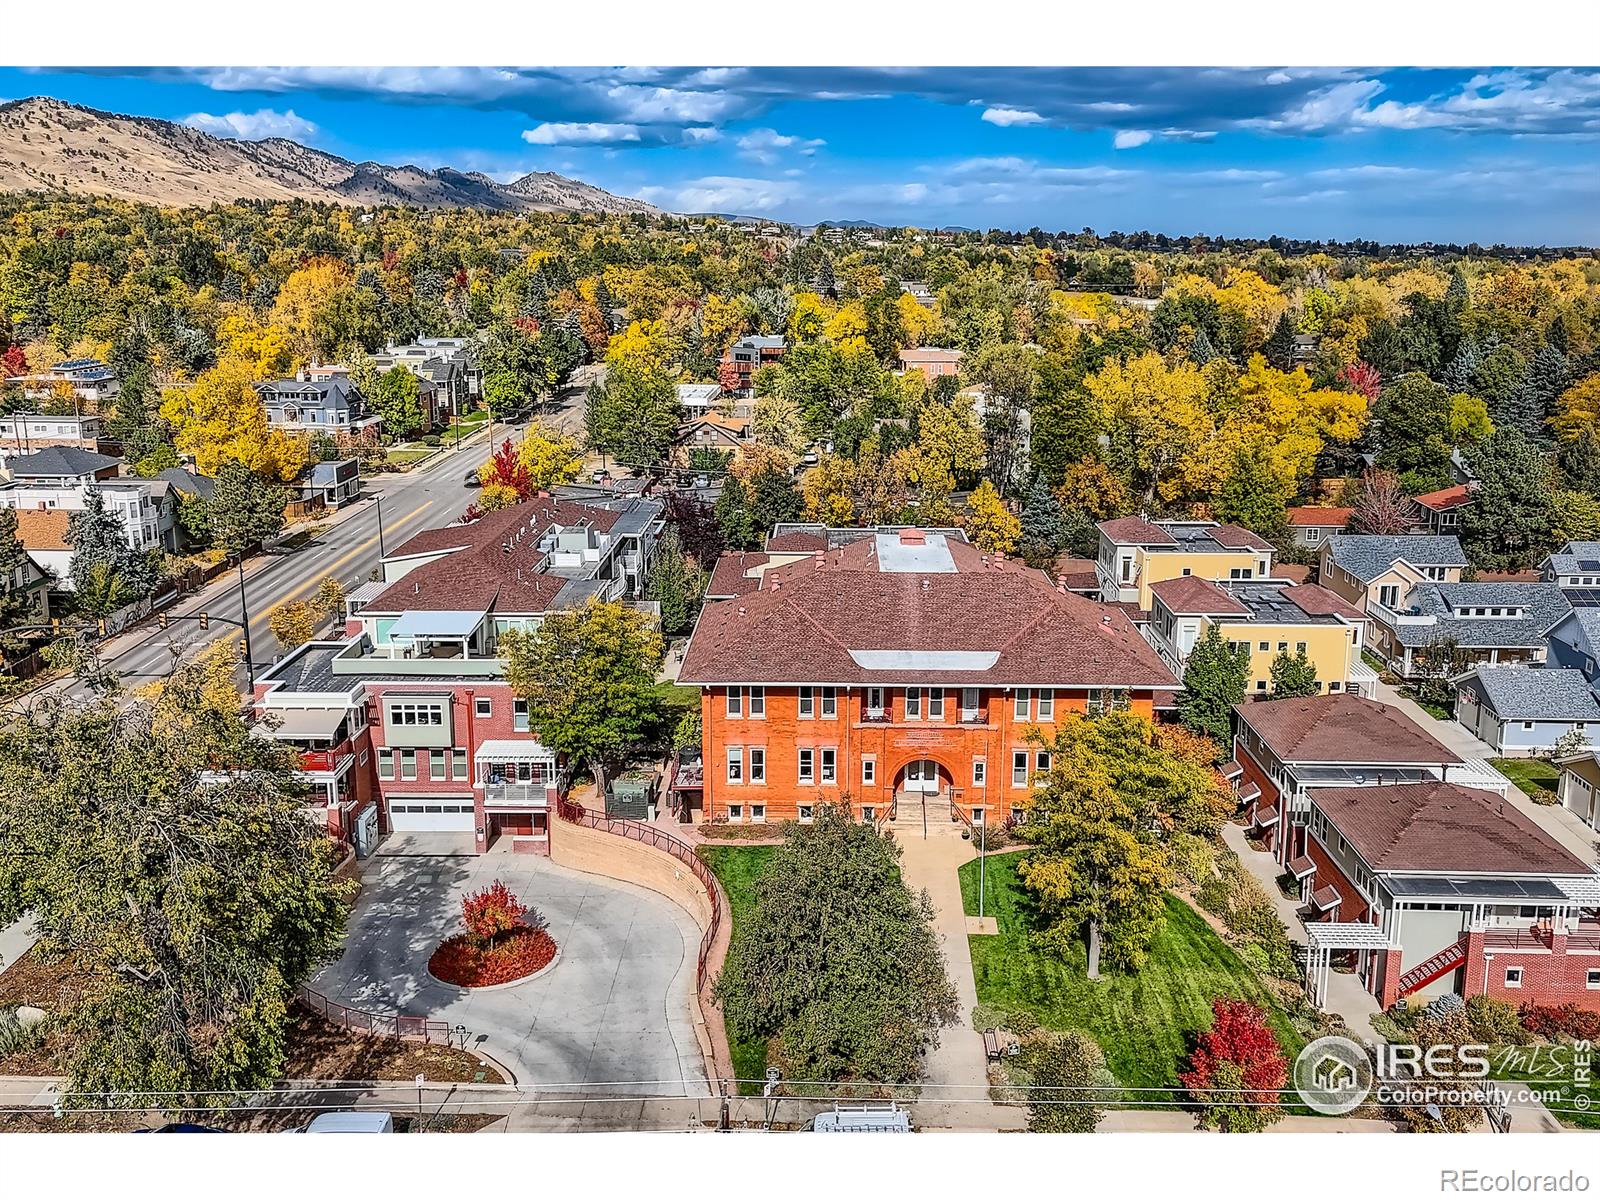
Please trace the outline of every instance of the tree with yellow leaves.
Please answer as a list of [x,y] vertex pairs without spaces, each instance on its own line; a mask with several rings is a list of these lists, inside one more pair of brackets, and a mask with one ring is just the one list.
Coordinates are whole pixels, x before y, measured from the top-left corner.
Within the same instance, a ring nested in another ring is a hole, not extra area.
[[700,305],[699,320],[702,352],[709,358],[721,358],[731,343],[743,335],[749,328],[749,314],[737,301],[712,292]]
[[198,684],[198,711],[189,694],[175,694],[168,679],[157,680],[138,689],[135,695],[152,703],[159,718],[168,728],[185,726],[207,714],[219,714],[235,718],[241,709],[242,695],[236,677],[241,661],[234,637],[221,637],[203,647],[194,657],[189,667],[191,684]]
[[529,427],[518,449],[518,457],[528,473],[530,486],[535,492],[574,482],[582,468],[582,457],[576,441],[537,419]]
[[856,300],[843,305],[828,320],[824,327],[824,337],[843,350],[853,350],[865,346],[868,327],[868,317],[862,301]]
[[199,474],[214,477],[225,461],[233,458],[261,476],[286,480],[295,479],[309,459],[305,440],[269,428],[262,399],[252,385],[252,373],[247,363],[230,358],[204,373],[189,386],[166,389],[159,413],[174,429],[174,444],[179,451],[194,456]]
[[895,303],[906,347],[916,347],[926,344],[941,325],[937,302],[930,308],[923,307],[910,293],[902,292]]
[[978,547],[986,552],[1014,553],[1021,530],[1021,520],[1009,510],[992,482],[986,479],[971,495],[968,502],[969,511],[967,527]]
[[1563,392],[1557,400],[1555,412],[1549,422],[1558,439],[1565,443],[1574,442],[1585,430],[1600,434],[1600,373],[1589,375]]
[[757,397],[753,406],[751,432],[755,440],[763,444],[776,447],[793,456],[801,454],[809,443],[800,409],[794,399],[780,392]]
[[811,292],[801,292],[795,296],[788,320],[788,336],[798,342],[810,342],[819,340],[824,336],[828,322],[832,314],[832,307],[821,296]]
[[854,498],[857,476],[856,465],[841,455],[826,453],[820,456],[817,466],[805,474],[802,483],[802,495],[806,520],[832,526],[846,526],[854,524],[856,517]]
[[1182,488],[1175,469],[1204,443],[1214,426],[1206,404],[1207,387],[1199,369],[1186,359],[1171,367],[1153,350],[1124,364],[1115,360],[1084,379],[1084,387],[1101,407],[1110,443],[1108,455],[1143,495],[1144,505],[1150,505],[1158,495],[1172,500]]
[[286,376],[297,366],[292,351],[289,332],[281,326],[259,322],[247,311],[229,314],[219,324],[217,334],[218,360],[229,360],[242,364],[254,380],[269,380]]
[[918,447],[932,461],[940,463],[951,473],[972,474],[983,467],[985,444],[976,416],[972,396],[958,393],[947,405],[927,393],[917,409]]
[[313,602],[301,600],[289,600],[279,604],[270,611],[268,619],[269,628],[285,652],[296,648],[311,640],[322,615]]
[[272,323],[287,332],[296,358],[301,361],[326,358],[336,352],[338,338],[331,321],[335,304],[341,294],[350,290],[353,280],[352,268],[342,260],[325,257],[313,260],[290,274],[279,289],[272,312]]
[[675,372],[683,349],[665,323],[659,320],[633,321],[622,331],[611,338],[606,354],[608,367],[615,369],[630,366],[651,374],[672,376]]

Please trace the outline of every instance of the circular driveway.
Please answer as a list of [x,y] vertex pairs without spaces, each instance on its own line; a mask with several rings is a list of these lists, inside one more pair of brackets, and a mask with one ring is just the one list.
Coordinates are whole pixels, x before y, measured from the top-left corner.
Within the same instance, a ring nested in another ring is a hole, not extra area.
[[[350,920],[343,956],[318,974],[310,986],[333,1000],[360,1008],[428,1017],[467,1027],[467,1040],[511,1069],[520,1085],[558,1095],[710,1095],[691,1015],[700,928],[678,905],[647,889],[563,868],[540,856],[495,852],[473,855],[470,835],[391,835],[365,866],[362,891]],[[550,972],[517,987],[477,992],[438,982],[426,972],[426,962],[441,939],[461,931],[461,898],[498,880],[545,918],[561,958]]]

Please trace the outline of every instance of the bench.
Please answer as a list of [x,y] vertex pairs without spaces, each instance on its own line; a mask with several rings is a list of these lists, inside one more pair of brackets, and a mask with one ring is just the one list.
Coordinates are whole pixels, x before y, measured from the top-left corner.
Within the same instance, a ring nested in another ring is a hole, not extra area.
[[984,1030],[982,1034],[986,1056],[989,1061],[999,1061],[1002,1057],[1002,1050],[997,1029],[991,1028]]

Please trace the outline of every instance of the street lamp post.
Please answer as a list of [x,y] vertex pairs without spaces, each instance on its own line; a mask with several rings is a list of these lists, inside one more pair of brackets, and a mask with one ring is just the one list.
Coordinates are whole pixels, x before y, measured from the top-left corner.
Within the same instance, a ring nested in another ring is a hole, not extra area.
[[245,578],[243,567],[243,554],[237,560],[241,601],[242,624],[246,666],[249,689],[252,694],[254,689],[253,656],[250,633],[250,615],[247,604]]
[[380,560],[386,557],[382,508],[382,494],[376,494],[375,498],[378,526],[378,537],[380,552]]
[[984,917],[986,874],[986,813],[985,819],[980,827],[980,893],[979,897],[980,905],[979,916],[980,920]]

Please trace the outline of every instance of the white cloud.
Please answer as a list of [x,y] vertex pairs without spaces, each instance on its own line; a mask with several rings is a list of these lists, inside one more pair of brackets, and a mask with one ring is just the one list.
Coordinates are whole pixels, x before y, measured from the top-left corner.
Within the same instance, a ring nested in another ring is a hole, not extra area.
[[1113,143],[1115,149],[1121,150],[1139,147],[1149,142],[1154,135],[1150,131],[1138,130],[1121,130],[1116,133]]
[[770,128],[753,129],[737,140],[740,156],[765,164],[773,164],[787,152],[810,156],[827,143],[820,139],[781,134]]
[[1045,118],[1035,111],[1006,107],[988,107],[981,115],[982,121],[1002,127],[1034,125],[1044,123]]
[[911,183],[903,185],[900,189],[900,197],[905,201],[914,203],[922,201],[927,198],[928,190],[927,185],[920,183]]
[[597,122],[546,122],[532,129],[523,131],[522,138],[528,143],[538,145],[605,145],[617,143],[635,143],[641,141],[641,132],[638,126],[630,124]]
[[298,116],[292,109],[281,112],[269,109],[262,109],[253,113],[233,112],[219,115],[201,112],[190,114],[179,122],[184,125],[220,137],[253,141],[279,137],[303,142],[318,133],[318,127],[312,122]]
[[709,176],[690,180],[671,186],[651,186],[635,189],[637,195],[659,206],[678,212],[713,212],[754,213],[770,211],[796,198],[800,193],[798,184],[783,181],[727,176]]

